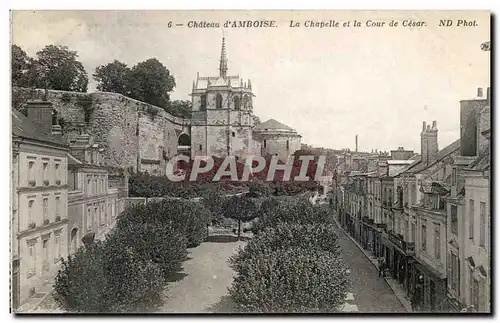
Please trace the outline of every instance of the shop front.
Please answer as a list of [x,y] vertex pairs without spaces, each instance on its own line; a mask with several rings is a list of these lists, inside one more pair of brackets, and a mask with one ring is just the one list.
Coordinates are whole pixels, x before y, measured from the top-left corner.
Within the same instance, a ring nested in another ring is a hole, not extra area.
[[386,229],[386,225],[384,224],[379,223],[375,225],[374,234],[374,253],[377,258],[382,256],[383,249],[382,246],[382,235],[385,229]]
[[448,307],[446,284],[446,275],[440,273],[429,266],[420,262],[416,262],[414,271],[415,275],[415,292],[412,303],[414,308],[414,310],[422,312],[446,312]]
[[393,249],[394,260],[392,266],[393,277],[408,290],[409,283],[410,279],[408,278],[410,257],[414,254],[414,243],[404,241],[404,237],[399,234],[395,234],[391,232],[389,235],[389,241],[391,242]]
[[374,220],[370,219],[366,216],[365,215],[362,219],[362,223],[361,242],[364,249],[374,252],[375,250],[375,233],[376,229],[374,227]]

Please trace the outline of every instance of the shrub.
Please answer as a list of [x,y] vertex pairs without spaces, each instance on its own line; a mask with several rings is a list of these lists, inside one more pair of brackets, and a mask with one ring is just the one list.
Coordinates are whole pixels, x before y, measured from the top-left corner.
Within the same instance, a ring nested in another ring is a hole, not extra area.
[[262,202],[258,212],[259,220],[254,227],[254,233],[257,233],[269,227],[273,227],[282,222],[302,224],[332,223],[333,217],[330,209],[325,206],[313,206],[308,200],[300,198],[296,200],[279,200],[275,198],[270,198]]
[[188,246],[195,246],[200,244],[208,235],[206,224],[210,222],[210,212],[197,202],[185,200],[164,200],[157,202],[152,202],[145,205],[137,205],[128,209],[120,216],[120,220],[117,224],[117,228],[121,228],[124,225],[130,223],[140,224],[147,223],[156,223],[165,226],[172,226],[173,230],[181,233],[186,236]]
[[342,261],[336,257],[332,257],[330,253],[301,248],[291,248],[267,251],[249,259],[242,264],[242,274],[238,273],[234,280],[230,290],[231,297],[238,310],[245,312],[278,313],[335,312],[344,301],[349,285],[349,279],[346,267]]
[[235,195],[228,199],[223,205],[223,211],[224,217],[233,219],[238,221],[238,238],[240,237],[241,231],[241,221],[246,222],[252,220],[257,217],[257,208],[254,201],[245,195],[241,195],[237,196]]
[[55,288],[54,298],[56,302],[68,311],[83,312],[100,312],[109,310],[112,305],[112,301],[106,298],[104,293],[107,289],[107,280],[103,255],[102,244],[95,244],[87,248],[79,248],[74,255],[70,255],[67,260],[62,260],[61,266],[55,279],[54,290]]
[[107,244],[115,246],[117,251],[121,248],[125,250],[129,249],[140,255],[143,260],[149,260],[158,265],[162,272],[164,278],[169,277],[175,270],[179,264],[186,259],[187,253],[187,238],[184,233],[177,231],[173,225],[153,221],[141,223],[125,222],[120,218],[120,228],[111,234],[107,239]]
[[266,196],[266,197],[270,195],[271,194],[271,190],[270,189],[269,184],[261,181],[255,181],[255,180],[248,183],[248,187],[249,191],[248,196],[251,197],[256,198]]
[[[150,250],[149,257],[147,255],[147,250],[138,247],[152,244],[136,244],[138,238],[132,238],[131,242],[115,237],[111,237],[106,240],[103,255],[105,259],[105,266],[107,282],[107,288],[103,293],[106,299],[110,299],[112,304],[108,312],[124,312],[141,310],[141,307],[147,307],[153,305],[159,300],[161,300],[165,281],[162,274],[166,269],[159,267],[167,262],[160,262],[156,259],[148,258],[153,255]],[[175,247],[165,248],[158,247],[156,250],[175,250]],[[158,242],[157,245],[164,245],[168,242],[162,243]],[[150,236],[142,238],[147,241]],[[163,255],[162,259],[166,259],[168,256]]]
[[252,239],[245,247],[229,259],[232,268],[237,271],[241,270],[242,266],[248,259],[258,256],[263,253],[280,249],[301,248],[312,250],[329,252],[335,257],[340,256],[338,241],[336,230],[333,224],[324,224],[304,225],[296,224],[280,223],[275,227],[268,228]]
[[73,255],[68,257],[67,262],[63,259],[61,268],[56,277],[54,286],[55,290],[55,299],[62,307],[71,312],[101,313],[106,312],[118,312],[134,310],[141,305],[147,306],[162,298],[164,280],[159,266],[129,246],[125,246],[122,241],[116,237],[92,245],[87,248],[81,248]]
[[206,209],[210,212],[210,224],[214,225],[218,225],[222,224],[223,220],[222,213],[224,212],[222,207],[226,199],[222,195],[222,193],[218,186],[213,188],[209,189],[202,192],[201,202]]

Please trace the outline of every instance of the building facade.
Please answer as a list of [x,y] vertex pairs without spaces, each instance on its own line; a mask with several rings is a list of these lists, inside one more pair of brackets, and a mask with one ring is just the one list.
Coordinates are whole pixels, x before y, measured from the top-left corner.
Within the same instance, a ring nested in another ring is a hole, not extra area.
[[460,152],[453,166],[451,193],[447,201],[448,223],[447,232],[448,236],[447,255],[448,262],[447,275],[449,308],[454,311],[469,310],[483,312],[491,312],[491,252],[490,187],[490,98],[488,89],[486,98],[479,95],[471,100],[464,100],[460,102],[461,114],[461,127]]
[[68,196],[67,173],[67,154],[69,147],[52,134],[52,105],[46,102],[33,101],[28,104],[28,118],[16,111],[12,111],[12,144],[13,150],[12,173],[12,217],[11,221],[12,263],[12,302],[14,310],[28,298],[36,295],[38,287],[52,281],[59,268],[61,258],[67,257],[67,200]]

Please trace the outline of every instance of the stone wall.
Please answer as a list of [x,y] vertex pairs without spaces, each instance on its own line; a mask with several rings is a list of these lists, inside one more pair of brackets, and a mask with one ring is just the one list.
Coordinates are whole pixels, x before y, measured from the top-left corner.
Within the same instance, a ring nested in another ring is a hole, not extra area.
[[258,139],[262,141],[262,146],[261,150],[263,156],[270,155],[277,155],[279,159],[284,161],[296,151],[301,149],[301,137],[297,135],[275,134],[259,134]]
[[[144,165],[146,169],[152,165],[158,165],[152,169],[164,169],[163,149],[170,158],[177,153],[177,133],[190,132],[190,120],[175,117],[169,114],[162,109],[124,96],[120,94],[104,92],[85,93],[49,90],[47,99],[52,103],[61,120],[65,139],[69,140],[82,131],[86,131],[96,139],[104,148],[103,156],[106,165],[117,167],[131,167],[135,170],[141,170],[141,160],[147,160]],[[44,98],[44,90],[38,89],[14,88],[12,92],[12,100],[14,108],[22,111],[24,103],[30,100]]]

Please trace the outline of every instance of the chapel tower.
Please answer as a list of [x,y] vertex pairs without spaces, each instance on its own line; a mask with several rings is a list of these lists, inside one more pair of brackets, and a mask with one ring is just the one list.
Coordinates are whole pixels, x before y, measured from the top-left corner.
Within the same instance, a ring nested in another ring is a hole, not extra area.
[[251,149],[256,144],[252,138],[252,128],[254,119],[252,101],[253,97],[251,81],[243,81],[238,75],[234,76],[228,75],[228,63],[225,36],[222,41],[219,65],[219,76],[203,77],[197,73],[196,81],[193,81],[192,94],[191,156],[223,156],[232,155],[242,157],[251,154],[256,149]]

